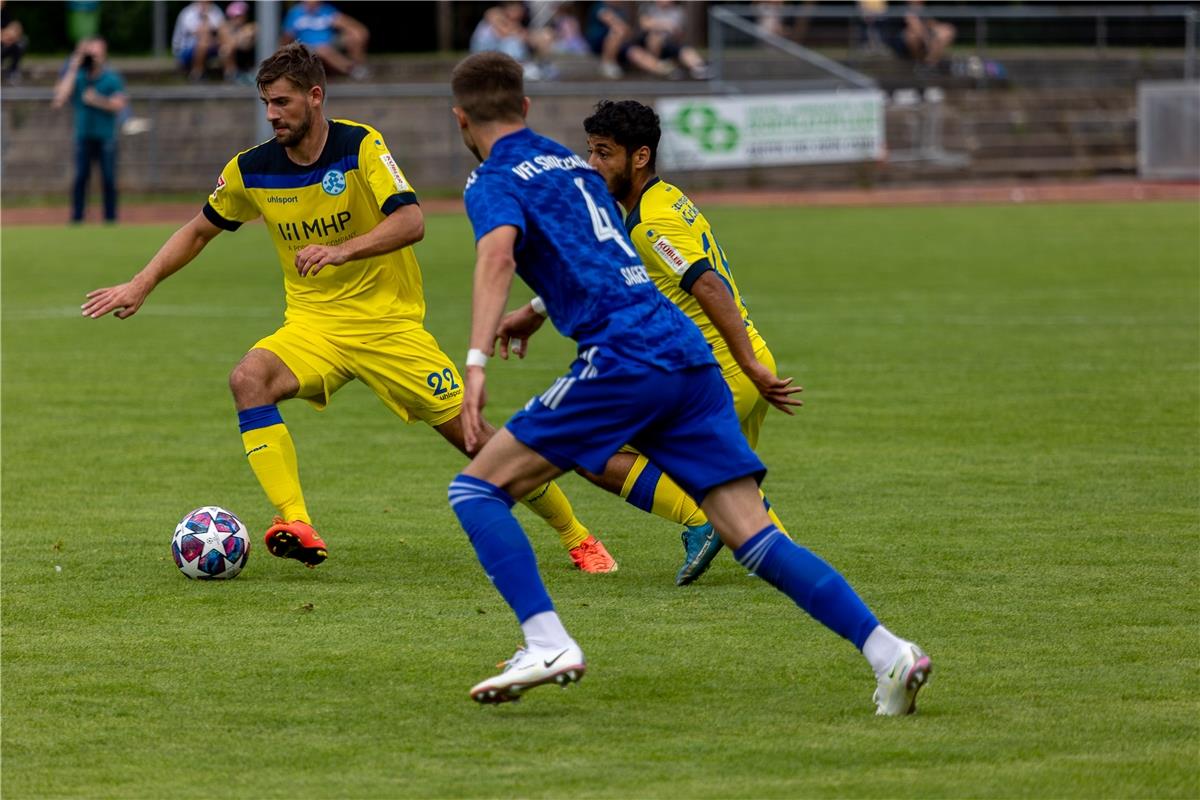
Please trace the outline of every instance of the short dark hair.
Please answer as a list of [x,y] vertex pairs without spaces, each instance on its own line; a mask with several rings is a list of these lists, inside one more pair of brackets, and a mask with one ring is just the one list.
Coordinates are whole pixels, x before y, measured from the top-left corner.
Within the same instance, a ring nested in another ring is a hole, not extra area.
[[644,146],[649,148],[650,156],[648,166],[653,171],[655,167],[657,150],[661,136],[660,119],[652,108],[632,100],[612,101],[605,100],[598,103],[593,114],[584,120],[583,126],[588,135],[609,137],[630,153]]
[[457,106],[474,122],[483,123],[497,121],[511,121],[523,119],[525,97],[522,66],[510,56],[497,52],[481,52],[467,57],[454,68],[451,77],[451,86]]
[[286,79],[305,93],[315,86],[320,86],[324,94],[326,85],[326,74],[321,58],[300,43],[294,42],[281,47],[273,54],[262,62],[256,76],[256,84],[260,90],[282,78]]

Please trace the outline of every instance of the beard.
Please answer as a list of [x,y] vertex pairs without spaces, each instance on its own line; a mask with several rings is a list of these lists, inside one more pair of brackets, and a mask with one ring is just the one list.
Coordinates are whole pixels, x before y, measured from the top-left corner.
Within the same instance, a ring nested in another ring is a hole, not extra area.
[[299,144],[310,131],[312,123],[312,114],[310,110],[306,110],[305,117],[294,126],[288,125],[285,132],[276,132],[276,141],[284,147],[293,147]]
[[624,171],[613,176],[608,184],[610,194],[615,198],[624,198],[628,196],[632,190],[632,161],[628,160],[625,165]]

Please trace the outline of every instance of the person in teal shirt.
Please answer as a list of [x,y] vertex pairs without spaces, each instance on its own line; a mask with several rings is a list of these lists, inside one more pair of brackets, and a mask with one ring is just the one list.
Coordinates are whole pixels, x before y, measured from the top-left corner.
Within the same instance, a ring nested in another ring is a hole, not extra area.
[[117,206],[117,145],[118,117],[127,106],[124,81],[107,63],[107,44],[102,37],[92,37],[79,43],[55,89],[53,106],[60,109],[70,98],[74,109],[76,170],[73,186],[72,222],[83,222],[88,183],[93,162],[99,162],[102,176],[105,222],[116,222]]

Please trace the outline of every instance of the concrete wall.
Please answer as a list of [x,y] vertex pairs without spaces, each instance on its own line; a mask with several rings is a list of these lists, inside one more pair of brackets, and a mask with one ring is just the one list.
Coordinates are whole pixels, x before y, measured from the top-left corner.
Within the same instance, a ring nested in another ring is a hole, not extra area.
[[[890,163],[723,170],[671,176],[694,188],[737,188],[871,185],[988,178],[1057,178],[1132,173],[1136,170],[1135,97],[1132,89],[949,90],[942,105],[945,150],[967,157],[956,164],[949,161],[896,159]],[[224,87],[187,96],[188,86],[171,95],[141,96],[133,89],[133,115],[149,119],[151,131],[121,138],[120,181],[123,191],[207,194],[229,157],[255,144],[255,120],[263,111],[252,91]],[[383,133],[395,157],[419,193],[453,194],[460,190],[475,161],[462,145],[450,111],[450,97],[434,92],[387,95],[387,88],[355,88],[358,97],[334,84],[327,109],[330,115],[371,123]],[[54,111],[34,90],[8,90],[0,103],[0,183],[4,196],[66,193],[72,176],[71,111]],[[534,128],[582,153],[585,148],[581,123],[599,96],[580,85],[578,94],[534,95],[530,121]],[[913,108],[889,107],[887,121],[889,149],[894,153],[911,148],[916,125]],[[652,104],[657,95],[640,93],[636,83],[600,87],[611,97],[628,97]]]

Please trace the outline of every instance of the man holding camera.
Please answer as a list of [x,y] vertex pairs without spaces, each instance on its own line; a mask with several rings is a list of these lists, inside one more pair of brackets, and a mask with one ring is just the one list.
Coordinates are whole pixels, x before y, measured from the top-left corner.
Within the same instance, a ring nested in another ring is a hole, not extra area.
[[74,108],[76,173],[73,185],[72,223],[83,222],[88,183],[93,161],[99,161],[102,176],[105,222],[116,222],[117,195],[116,172],[118,118],[128,103],[122,78],[107,65],[107,43],[101,36],[81,40],[54,90],[53,107],[60,108],[70,99]]

